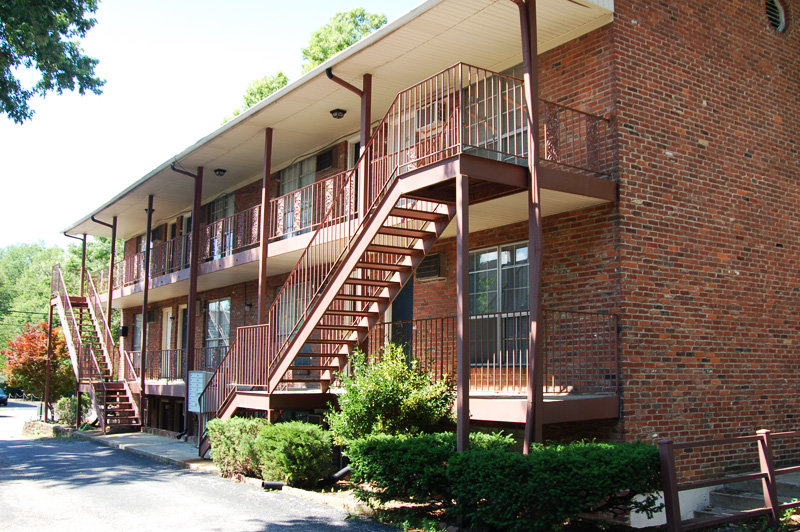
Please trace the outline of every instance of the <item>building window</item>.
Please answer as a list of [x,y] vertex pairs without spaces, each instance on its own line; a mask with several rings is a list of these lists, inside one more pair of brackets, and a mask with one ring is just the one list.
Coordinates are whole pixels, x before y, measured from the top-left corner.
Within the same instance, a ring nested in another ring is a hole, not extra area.
[[528,248],[526,243],[517,243],[477,251],[470,253],[469,268],[470,353],[472,365],[511,366],[527,365],[529,318]]
[[208,250],[209,256],[218,259],[231,253],[233,245],[233,228],[232,217],[235,209],[234,202],[234,196],[230,194],[226,194],[214,200],[209,204],[208,215],[209,224],[206,230],[209,248]]
[[229,344],[230,330],[230,308],[231,302],[230,298],[225,298],[206,302],[205,352],[205,362],[208,370],[213,370],[217,366],[227,350]]
[[310,157],[289,166],[280,172],[280,192],[281,196],[299,191],[288,198],[284,205],[284,231],[288,234],[298,233],[310,229],[312,224],[313,200],[313,187],[305,188],[314,183],[316,174],[316,157]]

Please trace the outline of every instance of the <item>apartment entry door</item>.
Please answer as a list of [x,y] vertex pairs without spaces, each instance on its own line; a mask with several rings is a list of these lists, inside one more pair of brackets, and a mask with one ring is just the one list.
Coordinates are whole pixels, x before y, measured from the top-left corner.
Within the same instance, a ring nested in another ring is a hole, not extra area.
[[174,379],[174,368],[170,365],[171,353],[170,349],[171,345],[173,317],[173,312],[171,307],[163,310],[162,315],[161,365],[158,377],[165,379]]

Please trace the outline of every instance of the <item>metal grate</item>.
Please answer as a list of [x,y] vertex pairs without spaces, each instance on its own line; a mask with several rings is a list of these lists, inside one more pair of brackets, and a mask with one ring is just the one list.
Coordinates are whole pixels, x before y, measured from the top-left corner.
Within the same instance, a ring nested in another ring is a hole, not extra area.
[[765,0],[765,12],[770,24],[776,31],[783,32],[786,28],[786,17],[785,10],[780,0]]

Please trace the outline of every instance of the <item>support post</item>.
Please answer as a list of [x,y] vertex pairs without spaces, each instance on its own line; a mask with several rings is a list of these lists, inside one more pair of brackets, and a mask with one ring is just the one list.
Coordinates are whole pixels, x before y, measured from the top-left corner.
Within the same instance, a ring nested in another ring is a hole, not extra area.
[[541,280],[543,237],[542,232],[540,193],[538,174],[538,62],[536,16],[536,0],[527,0],[527,2],[518,2],[522,40],[525,98],[527,111],[528,141],[528,162],[530,178],[528,211],[529,223],[529,309],[530,313],[529,330],[529,344],[526,421],[523,452],[528,455],[532,442],[543,442],[542,420],[543,416],[543,334],[541,304]]
[[87,246],[86,248],[87,235],[85,232],[82,237],[82,255],[81,260],[80,283],[80,296],[84,298],[85,292],[85,284],[86,262],[86,254]]
[[109,228],[111,229],[111,248],[108,275],[108,290],[106,312],[106,319],[110,327],[111,320],[114,282],[113,276],[115,263],[116,243],[117,217],[114,216],[111,224],[98,220],[93,215],[90,219],[94,222]]
[[113,307],[112,304],[113,299],[114,277],[115,258],[116,248],[117,216],[113,216],[112,225],[111,248],[109,265],[108,284],[107,309],[106,318],[110,327],[111,321],[111,315]]
[[658,442],[658,446],[664,496],[665,510],[667,525],[667,532],[679,532],[682,528],[681,515],[675,468],[673,441],[666,439]]
[[146,390],[145,385],[147,341],[148,318],[147,320],[148,308],[149,285],[150,275],[150,258],[151,252],[152,226],[153,200],[154,196],[151,194],[148,198],[145,247],[144,258],[144,280],[142,310],[141,352],[140,359],[140,387],[141,391],[140,400],[140,410],[142,426],[144,426],[147,412]]
[[270,202],[270,184],[272,149],[273,128],[266,128],[262,180],[261,211],[261,225],[260,230],[261,234],[260,245],[259,273],[258,284],[258,316],[257,323],[262,324],[266,323],[267,304],[267,280],[268,240],[269,236],[270,216],[269,208]]
[[366,215],[367,203],[367,183],[369,179],[369,166],[366,159],[361,157],[365,152],[367,145],[371,136],[371,109],[372,87],[372,74],[364,74],[363,79],[363,86],[361,96],[360,144],[360,151],[359,155],[361,162],[359,169],[358,191],[359,205],[359,217],[363,220]]
[[768,519],[768,523],[771,528],[777,528],[780,521],[780,502],[777,495],[776,477],[771,447],[770,435],[772,431],[763,429],[756,432],[760,436],[759,445],[759,456],[761,473],[765,473],[765,478],[762,479],[762,487],[764,498],[765,507],[769,509]]
[[[76,429],[80,428],[80,424],[82,408],[82,395],[80,391],[80,383],[76,382],[75,394],[76,396],[76,413],[75,411],[76,425],[75,427]],[[105,434],[105,428],[104,431]]]
[[470,357],[469,343],[470,339],[469,318],[469,218],[468,214],[469,198],[468,176],[459,174],[456,178],[457,263],[457,297],[456,301],[457,309],[457,392],[456,403],[457,425],[457,451],[466,451],[469,444],[469,401]]
[[53,323],[53,307],[51,304],[49,308],[48,333],[47,340],[46,361],[45,368],[45,378],[44,395],[43,399],[44,403],[44,421],[48,422],[48,410],[50,399],[51,360],[53,349],[52,343]]

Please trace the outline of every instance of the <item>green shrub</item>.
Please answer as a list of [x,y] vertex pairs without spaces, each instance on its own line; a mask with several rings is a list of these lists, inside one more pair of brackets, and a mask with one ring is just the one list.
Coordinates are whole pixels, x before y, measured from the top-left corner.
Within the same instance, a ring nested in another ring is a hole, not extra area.
[[332,410],[325,416],[337,444],[346,444],[352,440],[375,434],[413,434],[432,431],[442,422],[452,419],[451,406],[455,396],[455,387],[448,379],[436,381],[428,374],[418,371],[416,360],[408,362],[401,346],[387,343],[379,360],[368,365],[365,354],[357,350],[353,355],[353,375],[340,375],[343,392],[339,397],[339,411]]
[[224,476],[241,475],[253,477],[260,475],[260,465],[254,444],[260,428],[266,424],[266,420],[258,418],[245,418],[233,417],[226,420],[214,419],[208,423],[208,430],[211,447],[210,456]]
[[[454,455],[448,464],[447,475],[455,504],[450,509],[451,515],[463,519],[466,526],[482,529],[510,531],[543,531],[558,530],[569,519],[583,512],[632,509],[650,514],[657,508],[654,492],[660,489],[659,459],[656,447],[642,442],[628,444],[575,443],[568,445],[536,446],[528,456],[494,450],[473,449]],[[635,495],[646,495],[644,501],[634,502]]]
[[[68,425],[76,425],[76,417],[77,399],[75,395],[68,397],[63,397],[58,400],[54,406],[54,413],[56,418],[60,423]],[[91,400],[88,394],[83,393],[81,403],[81,423],[87,419],[91,406]]]
[[283,481],[299,487],[313,486],[321,479],[332,472],[332,449],[331,434],[317,425],[296,421],[261,426],[255,442],[255,448],[261,467],[262,478],[266,480]]
[[[456,452],[456,435],[452,433],[437,433],[412,436],[402,435],[397,436],[377,435],[368,438],[351,441],[346,452],[351,461],[351,477],[355,494],[362,500],[369,503],[373,499],[382,504],[391,500],[398,500],[423,502],[442,498],[442,494],[447,493],[447,464]],[[472,433],[470,437],[470,445],[475,448],[507,450],[515,443],[512,437],[499,434]]]

